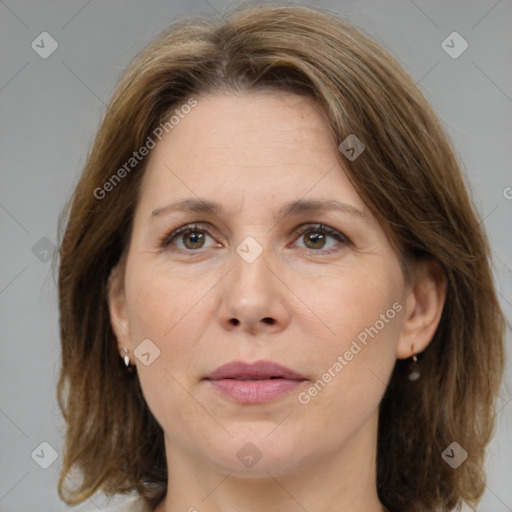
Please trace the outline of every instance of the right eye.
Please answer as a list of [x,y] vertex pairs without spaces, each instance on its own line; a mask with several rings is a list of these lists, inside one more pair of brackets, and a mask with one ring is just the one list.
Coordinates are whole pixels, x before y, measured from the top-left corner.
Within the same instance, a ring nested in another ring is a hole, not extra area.
[[[213,238],[210,232],[207,228],[201,227],[197,224],[189,224],[179,228],[164,236],[160,243],[161,249],[169,249],[171,245],[179,250],[196,252],[197,250],[205,247],[205,241],[208,237]],[[218,247],[221,245],[215,242],[215,245],[210,247]]]

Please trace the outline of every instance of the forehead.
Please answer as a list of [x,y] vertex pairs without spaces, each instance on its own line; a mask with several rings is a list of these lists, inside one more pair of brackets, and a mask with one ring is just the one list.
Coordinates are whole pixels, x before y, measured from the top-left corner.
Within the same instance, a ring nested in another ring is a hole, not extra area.
[[277,194],[290,200],[314,190],[316,196],[342,194],[341,200],[351,200],[361,205],[361,201],[346,177],[338,152],[337,145],[324,112],[312,99],[294,94],[268,91],[237,94],[217,94],[197,98],[197,103],[161,140],[152,151],[143,184],[143,193],[150,194],[153,202],[163,202],[185,195],[231,197],[236,194],[261,200]]

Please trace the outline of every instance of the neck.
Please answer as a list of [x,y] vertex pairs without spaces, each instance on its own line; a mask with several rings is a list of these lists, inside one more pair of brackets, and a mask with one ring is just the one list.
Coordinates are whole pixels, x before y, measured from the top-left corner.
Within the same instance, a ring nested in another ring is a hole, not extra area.
[[195,458],[166,437],[165,442],[169,472],[168,493],[154,512],[234,512],[240,510],[247,512],[258,512],[262,510],[285,512],[307,511],[312,512],[382,512],[386,510],[379,501],[376,489],[376,456],[378,408],[361,429],[357,432],[337,451],[327,450],[321,454],[302,461],[295,469],[284,474],[274,474],[270,471],[256,477],[239,476],[228,468],[221,468],[204,459]]

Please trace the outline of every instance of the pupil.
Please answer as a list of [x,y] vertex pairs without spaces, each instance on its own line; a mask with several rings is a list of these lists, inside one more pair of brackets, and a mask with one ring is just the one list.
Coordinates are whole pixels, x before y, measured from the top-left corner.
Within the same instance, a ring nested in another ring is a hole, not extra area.
[[[204,234],[197,232],[192,232],[184,236],[184,241],[187,246],[191,244],[193,248],[197,248],[198,245],[201,246],[203,241],[204,241]],[[189,243],[187,244],[187,236],[188,238]]]
[[[306,235],[307,239],[308,242],[312,242],[315,247],[316,248],[321,247],[319,248],[323,247],[323,243],[325,239],[324,235],[317,233],[313,234],[308,234]],[[317,243],[320,242],[319,244]]]

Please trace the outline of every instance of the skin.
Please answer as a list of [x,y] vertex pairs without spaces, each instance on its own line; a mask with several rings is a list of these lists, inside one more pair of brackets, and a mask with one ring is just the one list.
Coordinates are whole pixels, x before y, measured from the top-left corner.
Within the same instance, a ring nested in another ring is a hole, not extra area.
[[[128,347],[131,363],[136,365],[145,399],[164,432],[169,473],[168,494],[156,511],[322,511],[378,512],[384,510],[376,490],[376,446],[379,406],[397,358],[407,358],[426,349],[436,330],[445,298],[446,281],[433,263],[418,265],[416,284],[405,286],[399,260],[384,232],[347,179],[324,114],[313,101],[290,93],[255,92],[198,97],[198,105],[152,150],[136,211],[125,268],[112,270],[109,295],[111,319],[120,351]],[[250,361],[273,360],[298,372],[308,380],[296,390],[265,404],[239,404],[220,394],[203,378],[222,364],[236,360]],[[298,401],[298,394],[309,389],[365,329],[371,326],[397,302],[402,308],[307,405]],[[286,201],[312,199],[344,201],[364,213],[364,217],[336,211],[309,212],[275,220],[274,215]],[[152,215],[154,210],[188,197],[221,202],[225,211],[219,215],[181,212]],[[150,339],[161,353],[148,367],[133,354],[143,339]],[[264,251],[250,264],[235,249],[248,235],[254,238]],[[248,441],[256,446],[262,458],[250,469],[235,456]],[[178,227],[201,222],[195,237],[181,234],[164,248],[159,241]],[[349,239],[342,243],[328,234],[318,242],[318,222],[331,227]],[[304,234],[297,234],[299,225],[313,224]],[[206,235],[198,244],[197,233]]]

